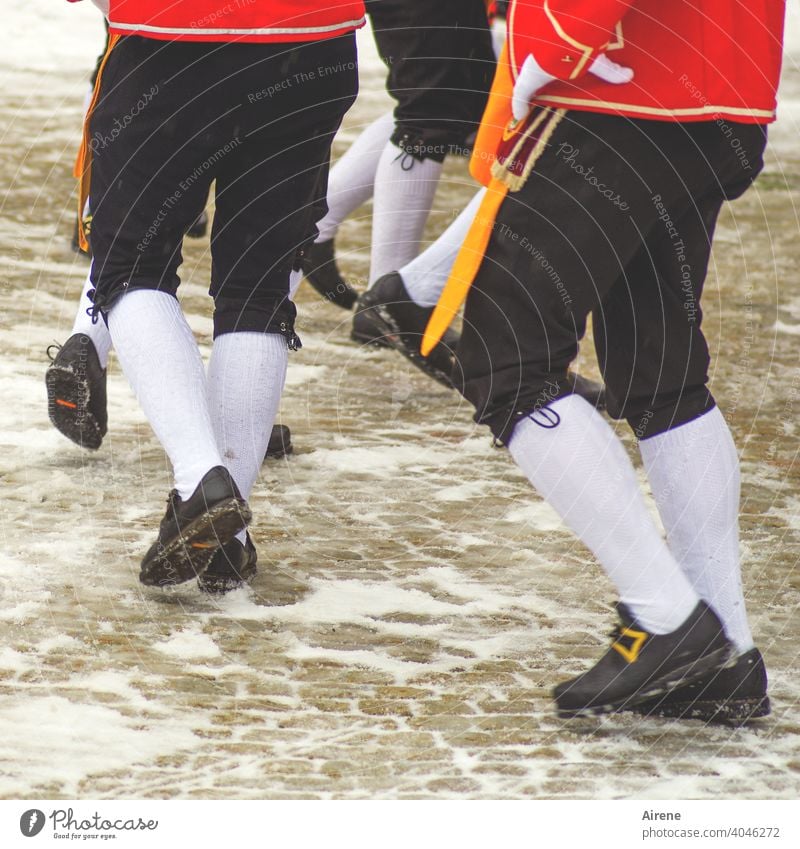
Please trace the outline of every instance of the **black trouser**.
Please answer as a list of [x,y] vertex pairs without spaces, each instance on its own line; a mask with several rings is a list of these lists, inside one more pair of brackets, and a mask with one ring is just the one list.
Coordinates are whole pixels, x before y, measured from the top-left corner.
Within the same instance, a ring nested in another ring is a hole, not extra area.
[[449,152],[464,152],[465,140],[476,131],[485,107],[495,68],[495,61],[484,0],[367,0],[366,6],[371,18],[378,51],[388,69],[387,90],[397,102],[392,142],[419,160],[429,158],[441,162]]
[[288,297],[288,281],[296,250],[313,235],[316,214],[325,200],[331,141],[357,92],[355,41],[353,34],[317,42],[285,44],[166,42],[132,36],[121,39],[104,67],[99,104],[92,114],[90,129],[93,154],[91,188],[94,303],[105,312],[123,292],[144,287],[176,294],[183,236],[204,204],[211,182],[216,180],[216,208],[211,239],[212,271],[210,293],[215,300],[214,335],[235,331],[280,332],[292,340],[295,309]]
[[762,126],[721,122],[677,123],[637,120],[601,114],[570,112],[563,119],[523,188],[502,203],[485,257],[467,299],[463,334],[458,354],[465,381],[464,394],[476,407],[476,421],[489,425],[498,440],[507,441],[518,418],[540,412],[551,401],[570,392],[564,380],[585,331],[586,318],[591,312],[598,360],[606,383],[608,409],[613,418],[626,418],[641,439],[650,437],[702,415],[715,404],[706,386],[709,353],[702,331],[700,302],[716,220],[723,201],[740,196],[760,171],[767,130]]

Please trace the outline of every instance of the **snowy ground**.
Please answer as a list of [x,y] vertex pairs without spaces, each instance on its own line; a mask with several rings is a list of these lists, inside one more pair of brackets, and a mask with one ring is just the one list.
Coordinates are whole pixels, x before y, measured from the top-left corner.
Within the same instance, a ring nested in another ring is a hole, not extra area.
[[[756,729],[732,730],[622,716],[568,726],[554,719],[548,690],[596,658],[612,620],[613,591],[600,571],[483,432],[473,427],[467,406],[389,353],[363,351],[348,341],[346,315],[301,289],[303,351],[293,356],[281,416],[294,432],[295,457],[266,464],[252,501],[262,571],[252,587],[215,603],[189,586],[170,593],[147,591],[137,582],[138,560],[154,534],[170,484],[166,461],[113,361],[110,379],[110,434],[99,453],[85,454],[54,431],[47,420],[44,386],[45,346],[68,335],[86,266],[67,246],[74,205],[71,172],[87,72],[103,40],[96,11],[49,0],[32,0],[8,13],[0,71],[0,169],[5,176],[0,223],[0,393],[0,517],[0,798],[52,798],[797,798],[800,793],[800,685],[797,680],[800,585],[800,479],[797,450],[800,379],[796,356],[800,323],[800,245],[796,205],[800,197],[800,14],[791,0],[790,50],[768,167],[752,192],[725,213],[719,229],[706,302],[706,328],[716,353],[712,387],[732,425],[742,455],[744,579],[755,633],[770,669],[774,714]],[[188,244],[182,301],[207,351],[210,337],[207,242]],[[368,38],[362,99],[349,117],[337,151],[388,104]],[[474,191],[462,161],[449,164],[429,230],[433,237]],[[366,272],[369,208],[347,224],[340,242],[351,274]]]

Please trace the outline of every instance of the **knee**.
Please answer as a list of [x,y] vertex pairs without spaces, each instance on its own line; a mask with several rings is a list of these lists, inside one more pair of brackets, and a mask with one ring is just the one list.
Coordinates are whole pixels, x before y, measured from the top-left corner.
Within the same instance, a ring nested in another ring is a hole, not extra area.
[[243,332],[271,333],[283,335],[286,339],[290,350],[298,350],[303,346],[295,331],[296,307],[289,298],[277,296],[264,299],[230,297],[216,297],[213,319],[213,328],[214,338],[228,333]]
[[625,418],[638,440],[646,440],[687,423],[709,412],[715,405],[715,400],[706,385],[690,387],[680,393],[667,396],[656,396],[650,404],[631,406],[620,415],[618,404],[615,408],[609,403],[609,413],[614,418]]

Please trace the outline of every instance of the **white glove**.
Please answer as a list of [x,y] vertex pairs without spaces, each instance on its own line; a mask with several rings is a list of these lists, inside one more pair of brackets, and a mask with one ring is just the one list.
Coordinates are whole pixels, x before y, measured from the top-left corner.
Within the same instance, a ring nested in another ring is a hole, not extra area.
[[109,0],[91,0],[97,8],[101,10],[105,16],[108,16],[109,10]]
[[[531,108],[530,101],[541,89],[557,78],[542,69],[532,55],[528,55],[521,68],[514,86],[512,97],[512,111],[515,121],[521,121],[526,117]],[[588,71],[609,83],[616,84],[623,84],[629,82],[633,79],[634,73],[632,69],[624,67],[608,59],[605,54],[601,54],[594,61]]]

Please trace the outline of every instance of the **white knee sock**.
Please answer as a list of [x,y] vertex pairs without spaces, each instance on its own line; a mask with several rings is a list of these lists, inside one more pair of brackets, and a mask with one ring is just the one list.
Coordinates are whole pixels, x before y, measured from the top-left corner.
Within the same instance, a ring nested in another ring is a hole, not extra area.
[[740,481],[738,455],[727,424],[717,407],[701,417],[639,443],[642,458],[667,536],[668,545],[700,597],[708,603],[720,617],[730,638],[742,653],[754,646],[747,618],[741,581],[738,528]]
[[404,282],[406,289],[414,302],[421,307],[432,307],[437,303],[449,276],[456,258],[486,192],[486,188],[481,188],[462,212],[458,215],[437,240],[399,270]]
[[89,337],[96,348],[101,367],[106,369],[109,352],[111,348],[111,336],[105,323],[100,316],[95,324],[87,312],[94,305],[87,295],[94,287],[88,275],[80,299],[71,335],[83,334]]
[[683,623],[697,604],[698,598],[649,515],[633,468],[620,440],[596,410],[578,395],[570,395],[548,405],[561,418],[557,427],[545,428],[527,418],[518,423],[508,444],[511,455],[537,490],[595,555],[618,590],[620,597],[643,627],[651,633],[660,634],[671,632]]
[[318,242],[327,241],[335,237],[339,227],[346,217],[372,196],[378,163],[388,140],[391,136],[394,128],[394,115],[390,112],[383,115],[365,128],[356,140],[331,169],[328,182],[327,201],[329,209],[325,217],[317,223],[319,231]]
[[[208,372],[210,408],[218,445],[224,462],[236,482],[243,497],[248,498],[261,468],[278,408],[285,380],[288,354],[286,340],[282,335],[248,332],[236,332],[218,336],[214,342]],[[237,536],[242,543],[245,539],[245,531]]]
[[372,244],[369,281],[370,286],[380,277],[392,271],[396,271],[417,256],[426,220],[430,211],[443,164],[429,159],[418,161],[391,143],[387,143],[381,155],[375,179],[372,232]]
[[211,468],[223,464],[215,438],[208,407],[205,370],[196,341],[176,299],[168,294],[152,290],[136,290],[123,295],[109,311],[109,330],[120,364],[148,420],[172,463],[176,489],[183,500],[193,493],[203,475]]
[[293,301],[297,291],[303,280],[303,274],[302,270],[294,270],[290,272],[289,281],[289,299]]

